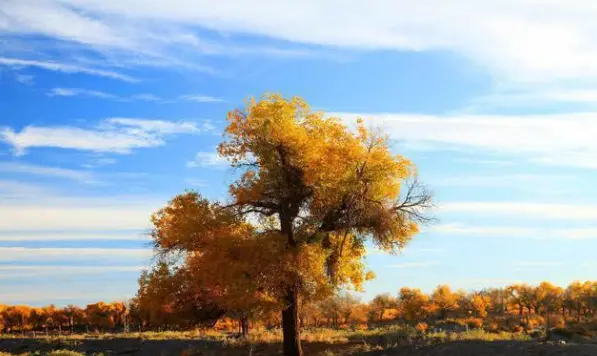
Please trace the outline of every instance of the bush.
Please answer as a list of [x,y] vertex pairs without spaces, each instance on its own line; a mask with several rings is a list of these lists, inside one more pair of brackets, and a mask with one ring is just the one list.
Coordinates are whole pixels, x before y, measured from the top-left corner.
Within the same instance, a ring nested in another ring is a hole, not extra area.
[[472,317],[464,320],[467,326],[471,328],[479,329],[482,328],[483,324],[483,319],[479,318],[472,318]]
[[69,350],[57,350],[49,353],[48,356],[85,356],[85,354]]
[[425,333],[426,332],[428,328],[428,324],[424,322],[419,322],[415,327],[416,330],[421,333]]

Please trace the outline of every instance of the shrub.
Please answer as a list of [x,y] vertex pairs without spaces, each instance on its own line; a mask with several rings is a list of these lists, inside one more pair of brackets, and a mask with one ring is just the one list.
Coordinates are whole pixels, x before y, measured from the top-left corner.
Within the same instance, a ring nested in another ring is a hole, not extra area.
[[426,332],[428,328],[428,324],[424,322],[419,322],[415,327],[416,330],[421,333],[425,333]]
[[483,325],[483,319],[479,318],[471,318],[473,317],[465,319],[465,321],[466,325],[471,328],[480,329]]

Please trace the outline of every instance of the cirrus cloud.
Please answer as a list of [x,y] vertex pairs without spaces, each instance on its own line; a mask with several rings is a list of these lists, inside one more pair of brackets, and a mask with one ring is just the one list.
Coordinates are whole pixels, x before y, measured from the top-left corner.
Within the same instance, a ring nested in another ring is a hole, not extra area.
[[96,127],[88,128],[83,128],[71,126],[26,126],[20,132],[8,127],[0,129],[0,140],[10,145],[16,155],[23,155],[28,148],[48,147],[98,152],[129,153],[134,149],[161,146],[165,144],[167,136],[178,134],[197,134],[201,132],[211,130],[212,126],[207,122],[199,123],[191,121],[173,121],[132,118],[110,118],[102,121]]

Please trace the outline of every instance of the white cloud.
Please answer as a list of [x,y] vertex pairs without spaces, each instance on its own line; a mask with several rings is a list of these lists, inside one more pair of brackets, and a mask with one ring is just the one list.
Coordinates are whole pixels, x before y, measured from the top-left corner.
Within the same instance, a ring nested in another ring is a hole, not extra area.
[[107,99],[111,99],[116,100],[120,98],[111,94],[100,91],[92,90],[88,90],[77,88],[53,88],[48,92],[48,96],[63,96],[67,97],[74,96],[83,96],[100,98]]
[[456,162],[470,164],[480,165],[503,166],[511,166],[515,165],[515,162],[507,160],[493,159],[488,159],[468,158],[456,158],[454,161]]
[[386,267],[395,268],[414,268],[427,267],[439,265],[439,261],[424,261],[420,262],[408,262],[396,264],[387,265]]
[[165,204],[166,198],[161,199],[124,196],[88,197],[56,197],[44,195],[38,196],[24,196],[20,199],[0,201],[0,216],[4,217],[0,221],[0,231],[26,232],[38,230],[44,231],[61,230],[73,230],[90,232],[94,230],[104,231],[111,230],[126,230],[147,231],[150,227],[150,215]]
[[504,236],[527,237],[532,237],[538,234],[539,229],[535,228],[502,226],[472,226],[456,223],[446,224],[434,226],[428,229],[428,231],[447,234],[470,235],[477,235],[481,236],[485,235],[494,236]]
[[485,153],[498,153],[525,157],[538,163],[561,165],[571,165],[588,168],[596,168],[595,158],[597,154],[597,142],[594,138],[597,131],[597,112],[580,113],[533,115],[445,115],[441,116],[408,114],[373,114],[333,113],[329,116],[338,116],[349,122],[354,122],[357,117],[364,117],[371,125],[380,127],[393,139],[415,145],[423,144],[428,149],[440,150],[453,149],[470,152],[481,151]]
[[159,120],[153,120],[133,118],[110,118],[103,121],[109,125],[113,125],[117,127],[123,127],[131,132],[138,132],[142,134],[155,134],[162,135],[166,134],[197,133],[201,132],[201,128],[194,122],[177,121],[179,122]]
[[499,107],[530,107],[543,106],[555,103],[570,103],[596,105],[597,101],[597,89],[560,88],[556,87],[551,89],[547,89],[532,87],[523,87],[515,91],[496,92],[488,95],[475,98],[470,105],[469,110],[473,110],[477,108],[481,108],[485,109]]
[[154,147],[164,145],[166,136],[176,134],[194,134],[211,129],[210,123],[205,123],[200,126],[195,122],[185,121],[176,121],[154,120],[131,118],[111,118],[103,120],[96,128],[83,128],[68,126],[43,127],[39,126],[26,126],[19,133],[10,128],[0,129],[0,141],[4,141],[13,147],[15,154],[20,155],[24,154],[26,149],[37,147],[49,147],[99,152],[129,153],[136,148]]
[[15,80],[21,84],[30,85],[34,84],[35,75],[31,75],[15,73]]
[[44,176],[70,179],[84,183],[94,183],[98,182],[93,178],[92,172],[61,168],[36,165],[19,163],[5,162],[0,162],[0,172],[9,173],[19,173]]
[[132,259],[137,261],[142,260],[149,260],[153,255],[152,249],[127,249],[105,248],[36,248],[14,247],[0,247],[0,262],[10,262],[39,261],[46,261],[83,260],[87,261],[92,260],[122,260],[124,261]]
[[16,198],[17,200],[23,197],[29,197],[45,195],[51,194],[51,189],[31,184],[25,183],[21,181],[4,180],[0,180],[0,196],[4,199]]
[[225,100],[216,97],[201,95],[184,95],[179,97],[181,98],[179,99],[186,101],[202,103],[212,103],[225,102]]
[[0,57],[0,65],[3,65],[14,68],[29,67],[34,67],[54,71],[69,73],[80,73],[120,80],[128,82],[138,82],[138,79],[112,71],[103,69],[91,68],[79,65],[55,62],[23,59]]
[[437,232],[443,234],[468,235],[473,235],[477,237],[481,237],[486,236],[490,237],[494,236],[505,237],[539,239],[559,239],[576,240],[597,239],[597,227],[569,228],[542,228],[541,226],[533,227],[511,226],[478,226],[455,223],[450,224],[444,224],[431,227],[426,231]]
[[126,96],[118,95],[102,91],[79,88],[66,88],[56,87],[48,91],[47,95],[53,97],[84,97],[105,99],[123,102],[132,102],[137,101],[152,102],[166,104],[176,103],[181,101],[203,103],[215,103],[226,102],[223,99],[211,96],[201,95],[182,95],[174,99],[165,99],[153,94],[145,93]]
[[438,176],[431,177],[429,182],[431,186],[438,187],[495,187],[510,186],[526,190],[533,189],[544,189],[548,186],[553,186],[557,184],[569,184],[575,181],[575,177],[571,176],[536,174],[524,174],[485,175],[454,175],[442,177]]
[[105,241],[116,240],[141,241],[150,242],[150,238],[147,233],[135,232],[128,233],[117,231],[89,231],[85,230],[79,231],[74,230],[68,231],[60,231],[56,232],[50,231],[36,231],[26,230],[28,231],[16,232],[8,232],[0,231],[0,241],[22,242],[23,241],[74,241],[97,240]]
[[439,205],[439,211],[443,213],[465,213],[475,216],[481,215],[502,216],[547,219],[590,221],[597,220],[597,206],[593,205],[553,204],[547,204],[528,202],[448,202]]
[[53,265],[49,266],[15,265],[0,265],[0,279],[28,278],[29,277],[52,276],[61,277],[67,275],[105,274],[110,273],[135,272],[139,272],[145,267],[137,266],[62,266],[57,266]]
[[188,161],[186,165],[191,168],[202,167],[223,167],[229,164],[228,163],[227,159],[221,156],[215,152],[197,152],[193,161]]
[[148,5],[139,0],[51,0],[26,3],[16,0],[5,0],[0,7],[4,14],[0,19],[1,29],[16,34],[39,34],[88,46],[154,54],[173,48],[165,39],[169,39],[180,48],[186,47],[209,54],[220,51],[219,47],[197,35],[194,30],[199,27],[226,33],[251,34],[301,43],[363,50],[380,49],[415,51],[446,51],[455,52],[490,70],[499,78],[514,81],[544,81],[573,78],[595,78],[597,74],[597,43],[593,21],[597,13],[597,7],[593,2],[582,0],[541,2],[541,14],[537,17],[537,2],[532,0],[475,1],[471,0],[456,0],[449,3],[433,0],[413,2],[404,0],[380,0],[373,5],[363,2],[343,2],[336,0],[309,0],[298,2],[288,0],[260,3],[232,1],[199,1],[175,0]]
[[164,100],[156,95],[144,93],[142,94],[136,94],[130,97],[130,99],[135,100],[151,102],[159,102]]

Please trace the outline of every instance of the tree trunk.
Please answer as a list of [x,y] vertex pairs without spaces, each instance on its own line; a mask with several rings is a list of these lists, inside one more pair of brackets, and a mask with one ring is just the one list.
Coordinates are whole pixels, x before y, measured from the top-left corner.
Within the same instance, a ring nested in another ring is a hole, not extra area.
[[244,316],[240,319],[241,331],[243,337],[247,337],[249,333],[249,322],[248,317]]
[[298,291],[296,287],[287,289],[286,301],[287,305],[282,312],[283,343],[284,356],[301,356],[303,354],[300,341],[300,329],[298,313]]

